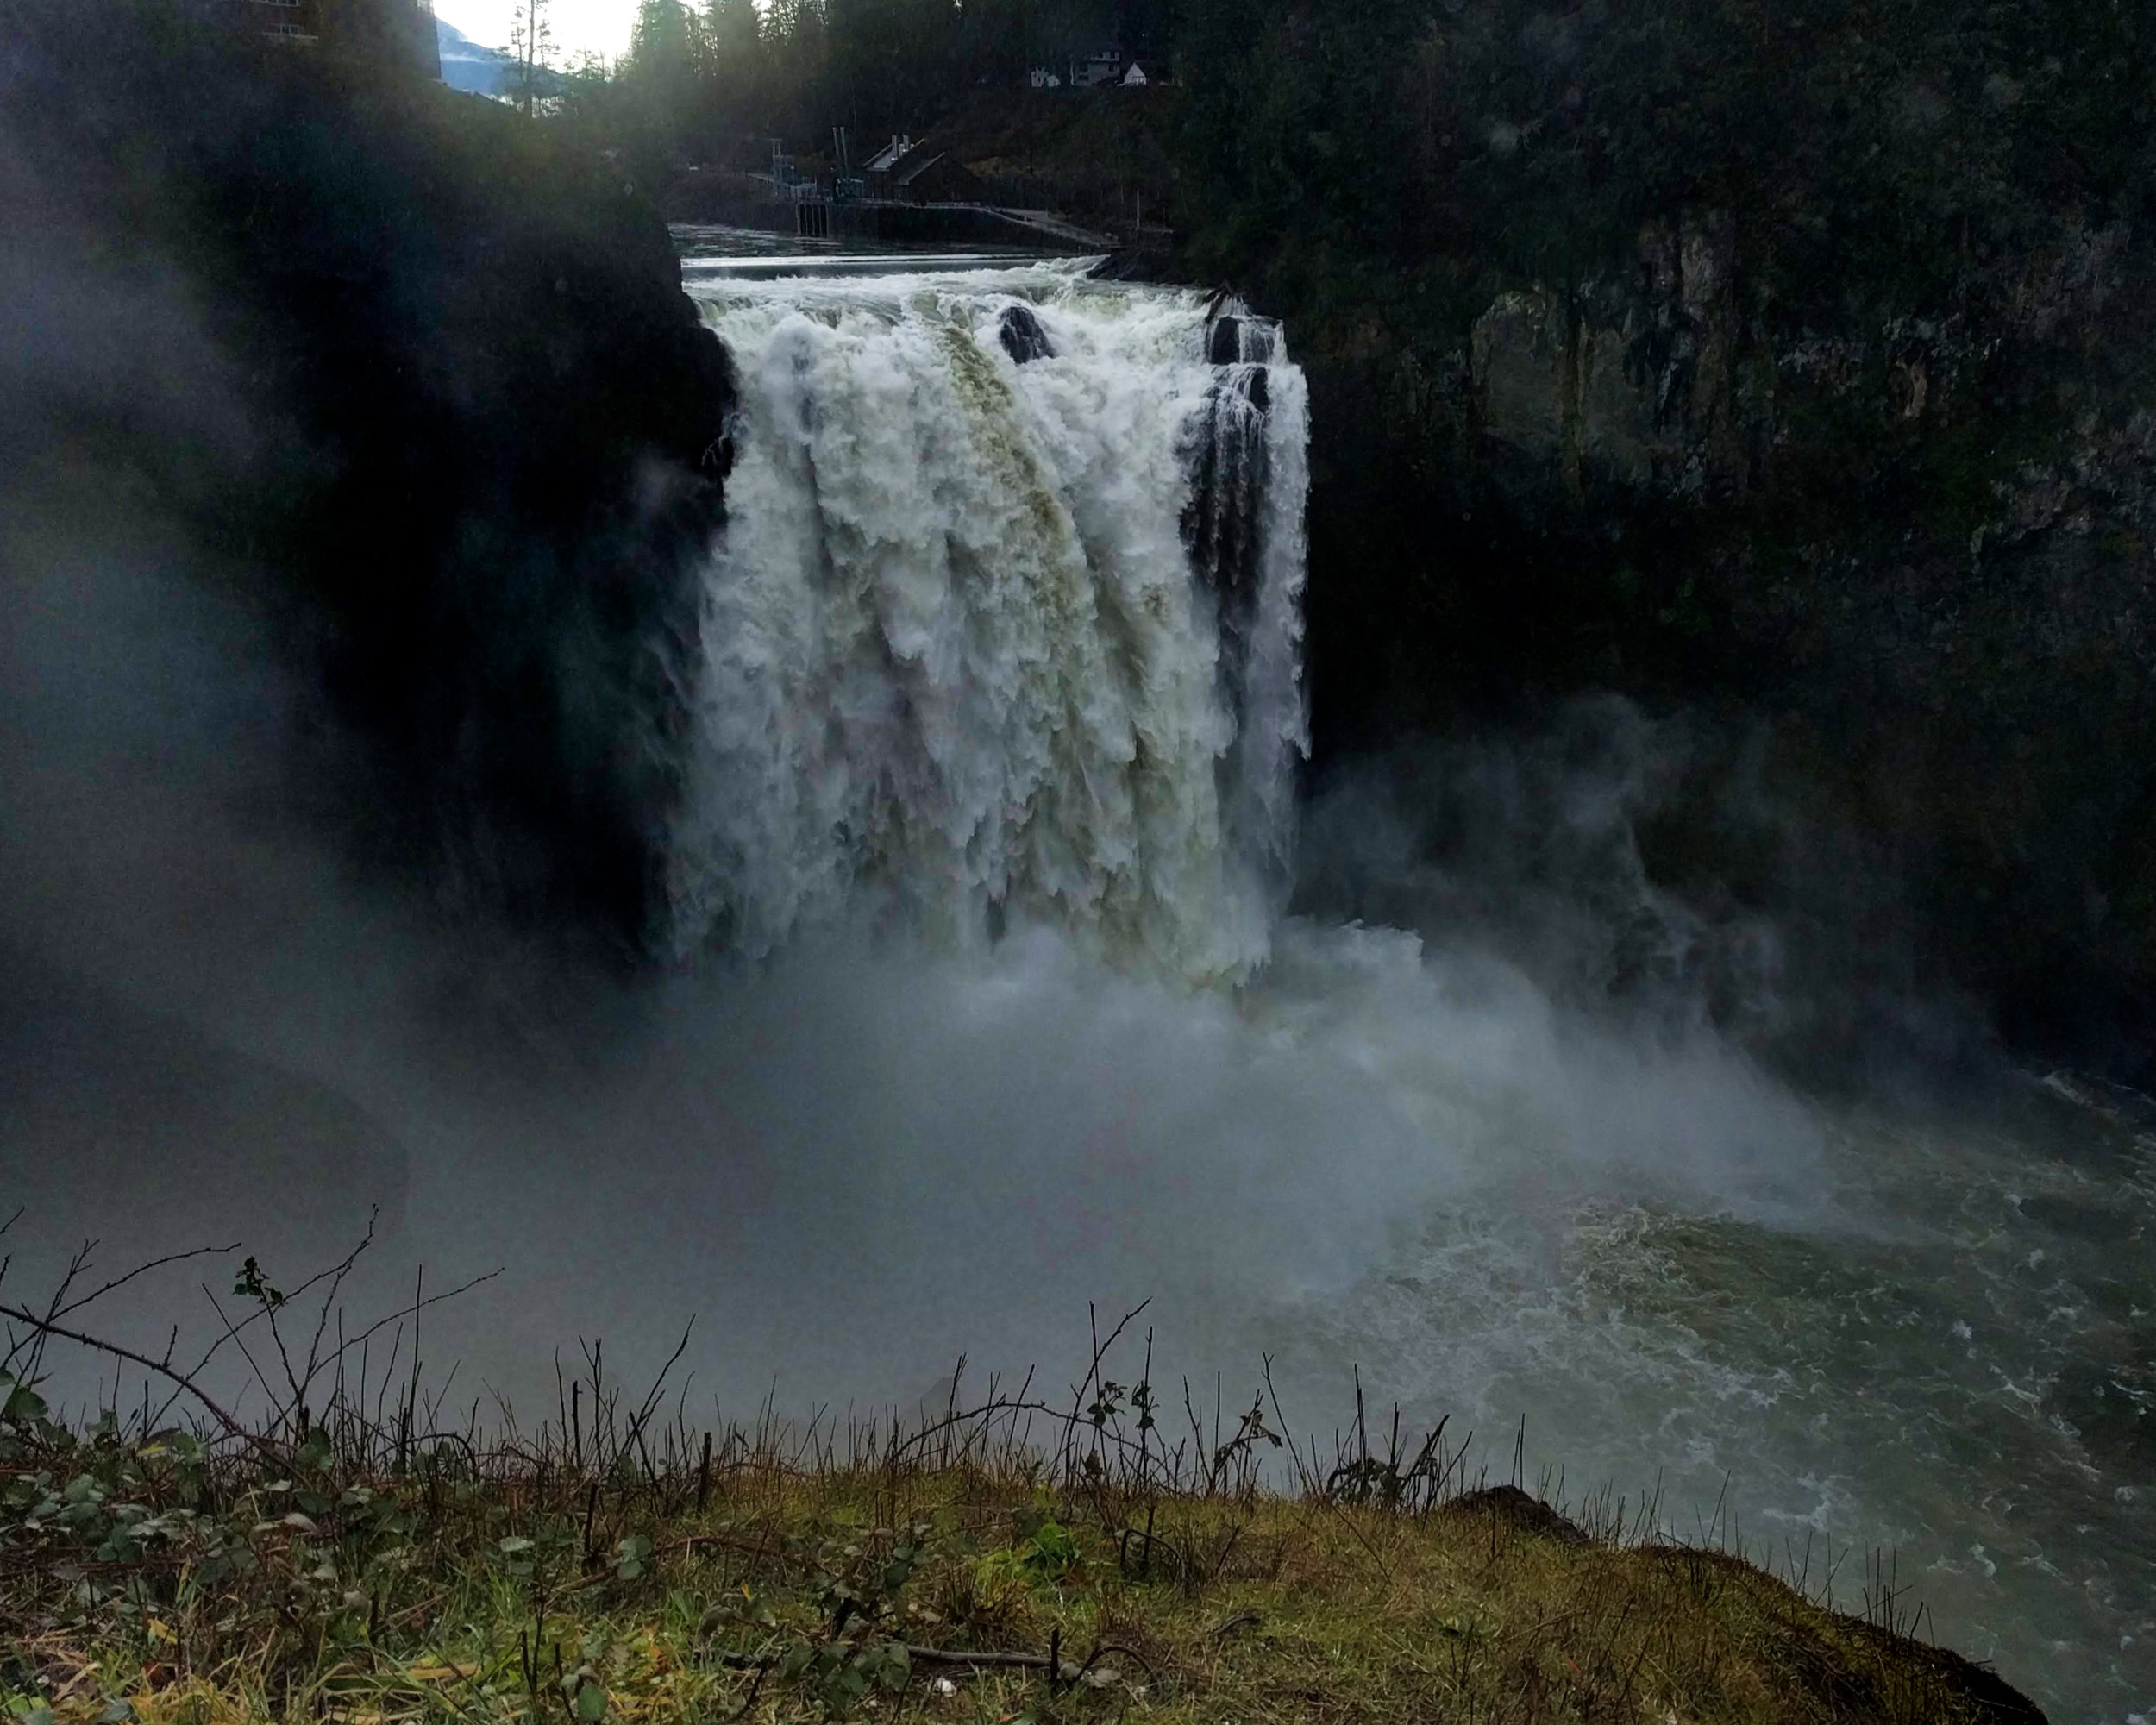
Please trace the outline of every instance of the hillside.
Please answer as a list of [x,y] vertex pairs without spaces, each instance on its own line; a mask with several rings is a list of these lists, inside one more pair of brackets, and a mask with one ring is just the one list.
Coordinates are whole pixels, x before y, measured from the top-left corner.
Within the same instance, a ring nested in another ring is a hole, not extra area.
[[496,48],[477,44],[444,20],[436,20],[442,82],[455,91],[495,97],[504,94],[510,65],[507,56]]

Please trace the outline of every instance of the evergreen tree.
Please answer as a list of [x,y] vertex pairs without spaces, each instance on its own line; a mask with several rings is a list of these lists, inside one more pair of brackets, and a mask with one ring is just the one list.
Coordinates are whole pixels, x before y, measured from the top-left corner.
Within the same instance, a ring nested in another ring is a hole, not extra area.
[[763,22],[755,0],[708,0],[703,28],[708,65],[714,74],[724,75],[729,72],[754,68],[759,65],[763,53]]
[[701,52],[698,20],[677,0],[640,0],[629,53],[618,77],[627,107],[630,146],[643,177],[661,176],[685,149],[690,149],[698,116]]
[[529,116],[533,111],[536,100],[545,90],[552,47],[552,28],[548,18],[548,0],[519,0],[511,21],[511,41],[505,51],[510,65],[506,82],[510,98]]
[[632,32],[628,69],[632,76],[652,78],[678,77],[693,71],[697,54],[695,20],[678,0],[641,0]]
[[737,140],[759,129],[766,97],[768,50],[762,18],[754,0],[708,0],[701,27],[703,80],[699,95],[699,113],[702,131],[711,141]]

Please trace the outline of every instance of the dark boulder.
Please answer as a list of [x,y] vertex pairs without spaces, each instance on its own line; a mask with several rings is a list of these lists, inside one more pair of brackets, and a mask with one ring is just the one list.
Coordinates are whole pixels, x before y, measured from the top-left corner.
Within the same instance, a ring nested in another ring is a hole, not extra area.
[[1000,342],[1013,361],[1021,365],[1056,356],[1052,341],[1032,308],[1023,304],[1012,304],[1003,311],[999,324]]

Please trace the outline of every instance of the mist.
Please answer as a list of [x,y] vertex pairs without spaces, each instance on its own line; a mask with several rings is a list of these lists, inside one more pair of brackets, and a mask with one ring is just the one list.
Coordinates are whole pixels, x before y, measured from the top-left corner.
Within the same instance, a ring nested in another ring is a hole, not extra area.
[[699,1380],[724,1401],[757,1395],[775,1377],[800,1399],[896,1396],[965,1355],[1018,1370],[1076,1346],[1087,1311],[1154,1302],[1154,1324],[1194,1358],[1254,1358],[1271,1312],[1349,1288],[1438,1203],[1497,1188],[1555,1227],[1567,1202],[1599,1189],[1776,1215],[1806,1210],[1816,1134],[1800,1104],[1709,1033],[1670,1041],[1596,1025],[1492,955],[1432,956],[1407,933],[1289,922],[1267,977],[1237,994],[1108,969],[1047,927],[1015,930],[992,952],[941,953],[904,933],[828,931],[772,961],[633,975],[374,875],[349,862],[292,778],[313,746],[292,730],[307,705],[246,612],[191,580],[185,553],[141,526],[120,535],[11,532],[5,746],[10,814],[5,846],[9,1188],[27,1193],[38,1241],[17,1275],[87,1233],[128,1257],[235,1238],[287,1274],[315,1266],[383,1207],[382,1287],[421,1262],[449,1278],[505,1265],[505,1277],[442,1317],[442,1351],[507,1393],[550,1384],[553,1348],[577,1334],[607,1334],[628,1357],[699,1316]]
[[[380,1239],[353,1297],[387,1296],[419,1267],[452,1280],[501,1267],[501,1278],[443,1311],[429,1352],[518,1401],[551,1395],[553,1353],[580,1334],[657,1357],[693,1316],[699,1392],[736,1404],[780,1383],[792,1402],[905,1396],[966,1357],[1009,1371],[1062,1362],[1084,1341],[1088,1305],[1119,1314],[1150,1300],[1150,1323],[1193,1370],[1252,1364],[1292,1311],[1339,1299],[1445,1206],[1475,1195],[1539,1229],[1540,1273],[1561,1275],[1565,1217],[1595,1192],[1771,1218],[1812,1212],[1818,1133],[1804,1107],[1708,1026],[1630,1026],[1554,991],[1498,938],[1450,942],[1308,916],[1282,925],[1266,974],[1240,988],[1195,988],[1143,967],[1110,967],[1051,926],[1016,923],[991,950],[956,952],[889,920],[808,935],[771,960],[625,968],[572,926],[515,915],[462,843],[432,869],[387,867],[365,844],[367,800],[415,788],[364,771],[367,740],[319,686],[317,657],[254,568],[202,535],[188,491],[143,480],[172,447],[198,451],[223,484],[285,426],[240,387],[183,272],[157,264],[122,281],[55,242],[14,254],[25,304],[72,308],[18,327],[11,440],[44,457],[16,467],[3,536],[8,633],[0,663],[0,943],[8,970],[6,1184],[28,1212],[15,1275],[31,1282],[89,1235],[106,1264],[235,1239],[290,1280],[340,1254],[380,1207]],[[1313,847],[1326,865],[1376,878],[1395,856],[1387,831],[1332,821]],[[1576,944],[1601,938],[1596,910],[1583,907]]]

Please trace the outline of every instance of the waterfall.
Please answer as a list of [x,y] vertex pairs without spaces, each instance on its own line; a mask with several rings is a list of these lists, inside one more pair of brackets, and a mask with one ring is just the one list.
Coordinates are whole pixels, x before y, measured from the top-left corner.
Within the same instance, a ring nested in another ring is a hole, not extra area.
[[866,913],[962,945],[992,939],[1015,918],[1054,923],[1104,956],[1197,981],[1243,977],[1264,959],[1291,857],[1294,760],[1307,746],[1300,660],[1307,395],[1275,325],[1194,292],[1097,282],[1074,261],[944,273],[692,281],[690,291],[732,355],[739,382],[726,529],[705,569],[686,779],[667,850],[674,947],[767,953],[803,927]]

